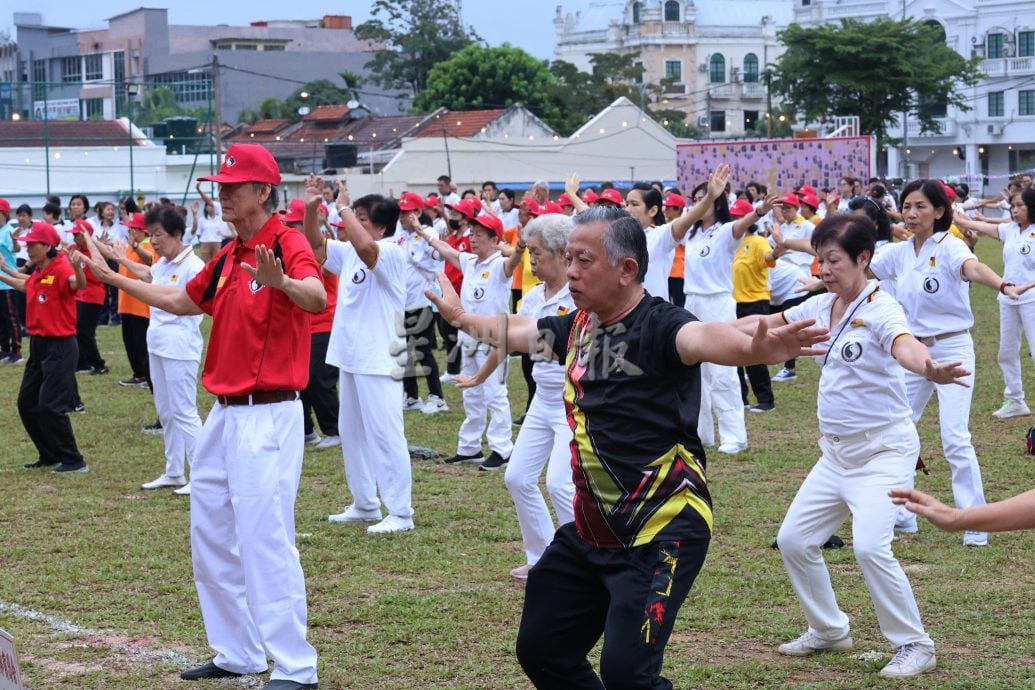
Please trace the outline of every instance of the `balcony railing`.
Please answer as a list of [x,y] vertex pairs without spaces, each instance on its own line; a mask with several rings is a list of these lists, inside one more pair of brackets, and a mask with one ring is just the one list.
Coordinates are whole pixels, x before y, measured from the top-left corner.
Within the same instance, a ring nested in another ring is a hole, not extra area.
[[708,92],[710,97],[716,99],[732,99],[737,97],[735,85],[730,83],[725,83],[723,84],[717,84],[709,86]]
[[766,95],[765,85],[759,82],[746,82],[741,85],[742,93],[742,98],[747,99],[764,99]]
[[980,71],[988,77],[1003,77],[1026,76],[1035,75],[1035,57],[1020,57],[1018,58],[1007,58],[987,59],[982,61],[979,66]]

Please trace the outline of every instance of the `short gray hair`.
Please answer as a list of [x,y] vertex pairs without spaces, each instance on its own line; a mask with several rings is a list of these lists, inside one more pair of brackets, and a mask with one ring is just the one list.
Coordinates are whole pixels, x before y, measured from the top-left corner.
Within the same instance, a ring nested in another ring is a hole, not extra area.
[[547,182],[543,180],[537,180],[532,184],[531,189],[541,188],[549,190],[549,186]]
[[[263,204],[264,210],[269,213],[275,213],[279,204],[278,185],[270,185],[271,188],[269,196]],[[261,193],[261,186],[266,183],[252,182],[253,188],[257,193]]]
[[538,236],[544,248],[554,254],[558,254],[564,251],[573,225],[572,219],[568,215],[552,213],[535,218],[526,225],[521,234],[523,241],[527,242],[533,237]]
[[610,265],[618,266],[623,259],[633,258],[638,264],[637,282],[642,283],[648,267],[648,255],[645,233],[639,222],[624,209],[610,206],[599,206],[587,209],[575,215],[572,219],[575,227],[596,223],[605,223],[607,227],[601,241]]

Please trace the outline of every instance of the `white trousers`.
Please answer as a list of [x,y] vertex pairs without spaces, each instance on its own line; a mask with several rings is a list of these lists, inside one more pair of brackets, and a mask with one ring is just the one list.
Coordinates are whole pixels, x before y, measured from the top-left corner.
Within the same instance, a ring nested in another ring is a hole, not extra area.
[[918,608],[908,580],[891,549],[897,510],[888,495],[889,489],[902,486],[912,474],[919,449],[919,439],[913,422],[905,420],[868,432],[847,437],[820,437],[821,457],[799,489],[780,528],[777,540],[784,565],[806,617],[810,631],[823,640],[838,640],[849,633],[849,618],[838,606],[820,547],[851,514],[854,553],[875,607],[880,628],[894,648],[913,642],[933,644],[922,625]]
[[1022,332],[1027,341],[1030,354],[1035,361],[1035,302],[1020,304],[1007,304],[1000,302],[1000,341],[998,359],[1005,383],[1004,398],[1009,401],[1024,403],[1025,397],[1021,375],[1021,364],[1020,353]]
[[403,413],[400,402],[403,394],[402,382],[386,375],[368,375],[341,371],[339,375],[340,404],[339,411],[339,432],[343,441],[342,448],[346,479],[355,506],[361,510],[379,510],[383,501],[390,514],[402,518],[412,518],[412,479],[409,452],[404,430]]
[[[459,430],[457,453],[469,455],[481,452],[482,436],[484,431],[490,449],[506,459],[511,455],[513,448],[511,427],[512,423],[506,380],[507,366],[504,362],[482,385],[462,390],[463,405],[466,417]],[[462,334],[462,374],[473,377],[480,369],[488,356],[497,357],[496,351],[487,352],[485,347],[473,347],[470,337]],[[486,430],[486,414],[490,415]]]
[[[974,374],[965,379],[971,387],[965,387],[953,384],[937,385],[922,376],[903,370],[914,423],[919,421],[933,393],[937,391],[940,429],[943,453],[950,468],[955,505],[961,509],[985,504],[981,472],[969,431],[969,418],[973,394]],[[976,369],[972,337],[967,333],[935,342],[929,349],[932,359],[940,363],[960,361],[963,367],[972,372]],[[916,525],[916,515],[902,508],[899,512],[899,525],[911,528]],[[912,487],[915,479],[910,475],[908,486]]]
[[149,363],[153,389],[154,402],[162,429],[166,460],[165,475],[172,477],[185,477],[185,463],[193,463],[197,439],[202,429],[202,423],[197,410],[197,383],[198,361],[172,359],[149,353]]
[[294,504],[301,471],[304,442],[301,401],[293,401],[251,406],[214,405],[200,433],[191,478],[191,540],[194,575],[209,643],[216,652],[215,665],[244,675],[267,670],[267,654],[275,661],[271,678],[291,680],[305,684],[317,682],[317,652],[307,641],[307,612],[304,576],[295,544]]
[[[747,435],[739,379],[736,372],[736,367],[719,365],[705,362],[701,364],[701,395],[698,433],[703,445],[716,446],[713,416],[718,420],[719,443],[747,444]],[[703,322],[731,322],[736,320],[736,305],[731,294],[719,294],[709,295],[687,294],[685,308]]]
[[567,420],[564,404],[560,396],[544,400],[537,390],[527,411],[505,472],[504,480],[515,505],[528,565],[535,565],[551,541],[556,528],[539,486],[539,475],[546,465],[546,487],[560,525],[574,521],[573,502],[575,493],[571,465],[572,452],[570,446],[573,434]]

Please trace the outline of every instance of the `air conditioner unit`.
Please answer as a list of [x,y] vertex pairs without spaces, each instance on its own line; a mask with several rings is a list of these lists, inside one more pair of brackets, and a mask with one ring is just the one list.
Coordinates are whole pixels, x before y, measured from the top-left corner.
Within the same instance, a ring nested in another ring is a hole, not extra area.
[[697,119],[697,127],[707,127],[709,124],[709,119],[707,115],[700,115]]
[[708,68],[709,69],[707,64],[700,64],[698,68],[699,72],[704,73],[708,72]]
[[987,133],[991,135],[1002,135],[1004,125],[1000,124],[988,124],[987,127]]

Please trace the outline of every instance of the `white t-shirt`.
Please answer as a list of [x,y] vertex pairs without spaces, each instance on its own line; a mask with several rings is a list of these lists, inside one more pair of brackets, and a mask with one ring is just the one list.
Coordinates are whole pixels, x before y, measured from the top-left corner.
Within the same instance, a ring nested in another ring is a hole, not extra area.
[[100,241],[105,241],[111,243],[117,241],[128,243],[129,231],[127,227],[116,221],[112,226],[104,226],[99,221],[94,224],[94,239]]
[[[1018,286],[1035,280],[1035,222],[1022,231],[1016,222],[998,225],[999,237],[1003,244],[1003,254],[1004,264],[1003,279]],[[1015,300],[1003,294],[998,295],[999,302],[1006,304],[1022,304],[1035,301],[1035,290],[1031,290]]]
[[232,232],[227,224],[221,217],[222,210],[219,202],[214,202],[214,215],[211,217],[205,217],[203,207],[198,216],[198,224],[197,235],[201,243],[218,243],[227,238],[232,236]]
[[870,270],[880,280],[895,279],[895,296],[907,315],[911,329],[917,339],[970,329],[975,323],[969,300],[969,282],[962,277],[962,268],[965,262],[977,258],[964,242],[946,232],[936,232],[923,245],[920,252],[916,253],[914,239],[887,245],[871,261]]
[[[547,300],[545,296],[546,283],[540,283],[533,287],[524,296],[517,314],[538,320],[550,316],[562,316],[572,312],[576,309],[567,283]],[[532,376],[537,386],[536,392],[543,400],[554,402],[559,406],[563,405],[563,393],[565,378],[565,370],[562,363],[550,358],[542,359],[534,354]]]
[[430,300],[425,296],[424,291],[430,289],[434,290],[437,286],[436,273],[443,270],[444,262],[440,254],[420,235],[416,233],[410,233],[404,229],[393,238],[406,254],[409,262],[409,266],[406,275],[406,309],[411,310],[430,306]]
[[[151,306],[147,337],[148,351],[157,356],[175,360],[200,361],[204,342],[199,328],[204,315],[179,316],[165,311],[155,306]],[[170,286],[185,289],[188,282],[204,268],[205,264],[193,251],[192,247],[188,246],[171,261],[160,257],[152,266],[150,271],[153,285]]]
[[505,275],[504,270],[506,260],[498,250],[483,261],[478,261],[476,254],[464,252],[459,254],[463,281],[460,297],[465,310],[474,314],[486,316],[493,316],[503,313],[509,313],[509,303],[512,278]]
[[502,211],[498,214],[504,229],[510,229],[519,225],[519,210],[517,206],[513,206],[509,211]]
[[329,341],[326,362],[346,372],[371,375],[392,375],[401,373],[406,357],[404,309],[406,294],[406,274],[409,264],[404,251],[389,237],[377,242],[379,254],[374,266],[369,268],[359,256],[351,243],[334,240],[327,240],[324,270],[341,276],[338,292],[338,300]]
[[[813,224],[799,217],[792,222],[781,224],[780,227],[785,239],[800,239],[809,240],[814,230]],[[792,250],[779,257],[778,261],[789,263],[797,268],[801,276],[811,277],[811,266],[814,259],[814,255],[804,252]]]
[[688,295],[732,294],[732,265],[739,242],[733,235],[733,221],[724,224],[716,223],[706,229],[700,229],[692,235],[688,233],[685,240],[684,292]]
[[911,332],[904,312],[899,304],[879,288],[876,281],[871,280],[835,325],[831,323],[831,310],[837,296],[831,293],[820,294],[782,313],[787,323],[804,319],[816,319],[816,327],[829,328],[830,340],[814,347],[828,350],[826,354],[814,357],[821,367],[817,405],[820,432],[829,435],[849,435],[884,426],[891,420],[909,419],[913,414],[908,402],[902,369],[891,354],[896,339]]
[[671,271],[676,247],[678,243],[673,237],[671,224],[667,223],[661,226],[644,228],[648,253],[648,266],[644,281],[644,287],[650,295],[669,300],[668,278]]

